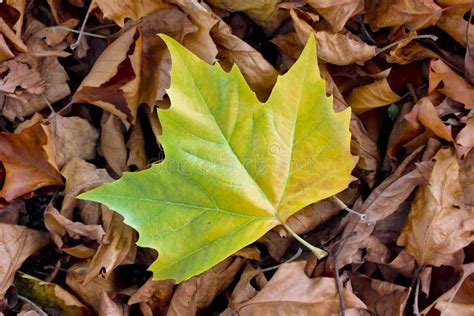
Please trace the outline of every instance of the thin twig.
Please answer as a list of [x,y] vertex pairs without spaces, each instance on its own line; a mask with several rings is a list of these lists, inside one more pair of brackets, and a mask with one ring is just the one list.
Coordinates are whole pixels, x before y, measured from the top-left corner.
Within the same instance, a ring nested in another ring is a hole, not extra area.
[[435,41],[439,38],[433,35],[417,35],[419,36],[410,37],[402,39],[399,40],[384,47],[376,49],[376,54],[374,55],[377,55],[385,51],[390,49],[395,46],[396,46],[401,43],[408,41],[411,41],[417,39],[422,39],[424,38],[431,39],[434,41]]
[[83,37],[85,27],[88,19],[89,18],[90,10],[88,10],[85,17],[79,33],[79,35],[75,42],[74,43],[70,45],[71,50],[75,50],[80,44],[81,39],[82,41],[82,35]]
[[343,209],[348,212],[356,215],[363,221],[367,220],[367,215],[353,210],[350,208],[343,202],[338,198],[336,196],[332,196],[331,199]]
[[63,26],[52,26],[51,28],[55,29],[59,29],[70,32],[78,34],[80,34],[91,37],[99,38],[103,39],[107,39],[107,36],[96,34],[84,31],[81,34],[81,31],[79,31]]
[[413,314],[416,316],[420,315],[418,303],[419,290],[420,284],[420,280],[421,279],[417,278],[415,290],[415,294],[413,306]]

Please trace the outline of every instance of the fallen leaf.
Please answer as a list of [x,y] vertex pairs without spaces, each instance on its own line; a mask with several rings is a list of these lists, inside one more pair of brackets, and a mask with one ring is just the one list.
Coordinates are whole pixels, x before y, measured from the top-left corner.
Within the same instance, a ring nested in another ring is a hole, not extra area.
[[358,274],[351,274],[350,279],[354,292],[367,306],[369,310],[376,315],[395,315],[404,316],[408,298],[410,294],[410,288],[405,287],[391,283],[382,281],[376,279],[372,279],[366,276]]
[[245,260],[238,257],[229,257],[217,265],[202,274],[185,281],[178,285],[172,299],[168,310],[167,315],[171,316],[178,315],[194,315],[200,310],[208,306],[216,296],[226,289],[231,283]]
[[104,112],[101,121],[101,128],[100,147],[103,155],[111,169],[118,175],[120,175],[126,170],[127,156],[127,151],[124,134],[125,126],[123,126],[119,118],[109,113]]
[[376,31],[382,28],[391,27],[404,26],[411,31],[413,31],[433,25],[440,19],[442,11],[441,7],[431,0],[404,0],[382,1],[374,1],[372,0],[367,3],[365,21],[369,23],[372,30]]
[[151,277],[147,282],[140,287],[129,299],[128,304],[131,305],[139,303],[140,305],[140,309],[145,316],[162,315],[166,314],[174,292],[175,286],[174,282],[170,280],[158,281],[154,281]]
[[390,72],[390,70],[383,71],[383,78],[372,83],[354,88],[347,97],[347,103],[356,114],[360,114],[378,107],[385,106],[399,101],[402,97],[395,93],[392,89],[387,79]]
[[[229,255],[256,240],[273,227],[282,223],[291,215],[305,206],[341,191],[350,181],[350,171],[356,163],[349,151],[349,111],[334,113],[325,92],[323,80],[318,77],[315,41],[312,37],[307,47],[294,67],[278,82],[265,106],[260,103],[245,83],[238,69],[226,73],[219,67],[206,64],[169,37],[163,36],[173,57],[172,86],[168,91],[172,104],[170,110],[159,110],[161,126],[170,130],[161,136],[160,142],[169,158],[139,174],[126,174],[117,182],[83,194],[81,198],[104,203],[123,214],[129,224],[140,232],[139,245],[159,249],[160,255],[150,268],[157,279],[174,279],[179,282],[208,269]],[[239,112],[224,110],[238,90],[240,95],[233,105],[239,108]],[[188,194],[163,187],[168,184],[189,187]],[[180,147],[174,147],[171,138],[180,137]],[[185,240],[186,248],[175,247],[180,240]],[[224,96],[220,88],[223,82],[227,82]],[[166,212],[154,212],[159,204]],[[189,209],[177,217],[175,211]],[[138,200],[141,205],[140,209],[134,208]],[[302,88],[309,83],[311,90]],[[236,129],[233,122],[241,122]],[[194,238],[198,230],[200,239]],[[224,145],[215,148],[216,142]],[[284,89],[289,84],[292,89]],[[263,162],[265,170],[260,168]],[[171,234],[173,238],[165,238]]]
[[[438,91],[443,94],[454,100],[464,104],[467,109],[474,109],[474,87],[470,85],[460,76],[452,70],[441,60],[433,60],[430,65],[429,80],[429,93],[436,91]],[[444,85],[443,87],[439,88],[441,81]]]
[[247,14],[251,18],[257,21],[263,22],[270,19],[271,15],[277,10],[277,4],[282,0],[256,0],[244,1],[222,0],[208,0],[208,2],[217,7],[231,12],[241,11]]
[[0,91],[7,93],[14,93],[17,88],[23,89],[33,94],[40,95],[45,91],[45,85],[39,73],[36,69],[31,69],[27,64],[21,63],[13,60],[5,63],[1,66],[6,66],[9,70],[7,75],[2,79],[0,81]]
[[59,240],[67,234],[74,239],[79,239],[80,237],[84,237],[89,239],[94,240],[100,243],[106,242],[105,238],[105,232],[101,225],[86,225],[80,222],[74,222],[61,215],[52,205],[48,205],[44,215],[44,219],[45,225],[50,232],[52,236],[53,241],[55,241],[57,246],[61,249],[62,241],[56,242],[59,237]]
[[19,294],[29,299],[40,306],[43,310],[49,314],[62,315],[79,316],[92,315],[91,311],[75,297],[57,284],[44,281],[23,273],[18,273],[15,279],[14,284]]
[[129,153],[126,164],[132,171],[135,168],[139,170],[143,170],[150,166],[149,164],[145,148],[145,137],[143,133],[141,122],[138,120],[136,125],[132,127],[130,135],[126,145],[128,149]]
[[167,4],[160,0],[142,0],[124,3],[120,1],[114,0],[93,0],[91,6],[92,8],[97,7],[101,10],[104,16],[109,19],[114,21],[115,23],[121,27],[124,27],[124,22],[126,18],[130,18],[137,21],[142,17],[146,16],[154,11],[162,9],[167,7]]
[[87,283],[84,283],[85,275],[87,271],[87,262],[81,262],[69,267],[66,274],[66,283],[73,293],[92,309],[95,313],[99,312],[101,301],[101,296],[104,291],[108,293],[118,293],[121,289],[115,273],[112,273],[107,280],[101,277],[95,277]]
[[360,0],[346,0],[342,1],[328,0],[307,0],[306,2],[318,12],[325,19],[330,23],[332,27],[334,32],[338,32],[343,30],[344,26],[350,18],[364,11],[364,1]]
[[[0,62],[15,58],[15,53],[26,53],[27,49],[26,45],[22,41],[12,30],[2,17],[0,17]],[[13,52],[8,44],[9,43],[15,48]]]
[[452,137],[451,126],[446,126],[440,118],[438,113],[436,109],[432,103],[428,98],[421,98],[415,106],[415,107],[419,107],[419,111],[418,118],[421,123],[439,137],[451,142],[454,141]]
[[3,186],[0,191],[0,197],[8,201],[29,193],[42,187],[58,185],[62,183],[61,177],[59,173],[48,161],[48,156],[45,148],[47,145],[47,137],[40,125],[37,124],[23,130],[20,134],[16,134],[0,133],[0,159],[6,172]]
[[58,168],[62,168],[67,162],[73,158],[78,158],[86,160],[92,160],[96,158],[96,143],[98,139],[98,133],[94,127],[86,120],[77,116],[71,117],[66,117],[56,114],[50,120],[50,124],[45,127],[49,129],[54,150],[54,159]]
[[[253,298],[268,282],[263,273],[260,269],[253,268],[251,265],[247,265],[241,275],[239,280],[237,284],[234,288],[229,298],[229,308],[234,309],[238,305],[246,302]],[[252,282],[255,278],[255,284]]]
[[[284,263],[277,271],[264,288],[248,301],[238,305],[227,313],[227,315],[234,313],[241,315],[296,315],[313,314],[330,315],[339,313],[339,299],[334,278],[320,277],[312,279],[307,277],[304,272],[305,261]],[[343,288],[343,297],[345,308],[356,308],[365,309],[366,305],[356,296],[350,290]]]
[[281,261],[283,257],[288,249],[294,242],[294,238],[287,238],[283,237],[275,230],[271,230],[261,237],[257,242],[266,246],[270,256],[277,261]]
[[459,0],[455,1],[447,0],[436,1],[440,5],[444,7],[441,17],[437,23],[437,26],[447,33],[459,43],[466,48],[468,42],[473,43],[474,41],[474,32],[471,26],[469,33],[467,33],[468,29],[468,22],[464,17],[472,8],[472,2],[468,0]]
[[48,237],[45,233],[27,228],[24,226],[20,226],[0,223],[0,256],[1,260],[0,269],[0,298],[3,298],[8,289],[13,283],[16,272],[27,258],[45,246],[49,242]]
[[107,293],[106,291],[103,291],[101,295],[101,300],[99,306],[99,310],[98,314],[101,316],[106,316],[110,315],[117,316],[125,316],[129,315],[129,308],[130,307],[125,304],[118,303],[111,299]]
[[459,165],[452,149],[446,148],[439,151],[434,157],[436,161],[431,175],[429,184],[423,186],[418,190],[405,226],[397,241],[397,245],[404,246],[407,251],[416,258],[418,265],[432,265],[436,266],[449,265],[454,253],[466,246],[474,240],[472,234],[474,230],[473,209],[462,203],[459,199],[462,189],[459,179]]
[[126,263],[127,258],[132,262],[135,260],[136,248],[135,242],[137,238],[134,230],[123,223],[123,218],[118,214],[103,207],[102,209],[103,223],[106,233],[105,238],[108,242],[107,244],[103,243],[100,245],[91,261],[84,279],[84,284],[87,283],[99,275],[107,279],[112,271],[119,265]]
[[[113,180],[111,178],[105,169],[98,169],[93,165],[79,158],[73,158],[62,168],[61,173],[66,180],[65,193],[64,199],[61,210],[61,214],[67,218],[72,219],[73,212],[76,205],[85,202],[83,201],[76,200],[76,196],[82,192],[98,186],[105,182]],[[99,217],[101,212],[98,206],[97,211]]]
[[465,121],[466,125],[459,133],[456,137],[456,143],[462,146],[467,147],[474,147],[474,116],[473,116],[471,117],[470,117]]

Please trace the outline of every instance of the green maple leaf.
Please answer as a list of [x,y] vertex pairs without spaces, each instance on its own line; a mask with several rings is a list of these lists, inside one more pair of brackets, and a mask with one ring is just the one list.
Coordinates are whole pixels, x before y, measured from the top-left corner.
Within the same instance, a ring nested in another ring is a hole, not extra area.
[[332,98],[325,95],[325,83],[320,77],[317,64],[315,39],[311,37],[299,59],[287,73],[279,78],[268,101],[262,105],[248,86],[238,68],[234,67],[228,74],[218,64],[210,65],[201,60],[168,36],[160,35],[169,48],[172,57],[171,88],[167,91],[172,104],[169,110],[158,110],[163,132],[160,141],[167,156],[163,162],[141,172],[125,173],[121,179],[82,194],[80,198],[103,203],[124,216],[125,222],[140,233],[137,245],[158,249],[159,257],[150,267],[155,279],[173,279],[180,282],[206,270],[260,237],[272,228],[285,222],[287,218],[307,205],[338,193],[348,185],[355,158],[350,154],[349,109],[335,114],[332,108]]

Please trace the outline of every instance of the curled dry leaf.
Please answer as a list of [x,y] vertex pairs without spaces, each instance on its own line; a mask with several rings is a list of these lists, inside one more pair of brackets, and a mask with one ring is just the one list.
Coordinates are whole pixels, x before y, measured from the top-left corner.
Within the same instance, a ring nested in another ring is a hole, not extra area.
[[341,31],[348,20],[352,17],[363,12],[364,10],[364,0],[342,0],[344,1],[336,0],[307,0],[306,2],[318,12],[325,19],[332,25],[333,31],[337,32]]
[[96,144],[98,137],[98,133],[94,127],[85,119],[78,117],[65,117],[55,114],[50,120],[50,124],[44,127],[49,129],[54,150],[54,159],[58,168],[62,168],[67,162],[73,158],[78,158],[86,160],[91,160],[96,158]]
[[436,1],[446,10],[443,10],[442,15],[437,24],[437,26],[443,30],[447,33],[454,39],[463,46],[466,47],[468,43],[474,43],[474,31],[472,25],[468,30],[468,23],[466,18],[465,20],[465,16],[472,8],[472,1],[468,0],[459,0],[455,1],[447,0]]
[[138,289],[130,298],[128,302],[129,305],[135,304],[139,303],[141,312],[146,316],[161,315],[166,315],[167,311],[173,295],[175,287],[175,284],[172,280],[154,281],[151,277],[147,282]]
[[452,137],[451,126],[445,125],[440,118],[437,110],[433,104],[428,97],[424,97],[419,100],[415,107],[419,107],[418,112],[418,119],[426,128],[430,130],[439,137],[448,141],[452,142],[454,141]]
[[445,292],[421,312],[424,315],[428,314],[434,307],[444,315],[449,316],[471,316],[474,309],[474,305],[472,299],[474,292],[474,282],[472,279],[474,272],[474,263],[468,263],[470,264],[465,264],[460,267],[461,276],[451,289]]
[[98,311],[99,316],[128,316],[129,314],[129,306],[125,304],[118,303],[110,298],[106,291],[102,291],[101,298],[99,306],[99,313]]
[[165,8],[167,4],[160,0],[141,0],[137,1],[125,2],[114,0],[93,0],[90,8],[98,7],[102,12],[105,17],[113,21],[121,27],[124,27],[124,22],[126,18],[130,18],[134,20],[138,20],[142,17],[147,15],[157,10]]
[[[259,269],[254,268],[250,265],[247,265],[241,275],[239,280],[237,284],[234,288],[229,298],[229,305],[230,309],[234,309],[238,304],[244,303],[248,301],[254,297],[268,282],[263,272]],[[253,284],[252,280],[255,280],[256,285]]]
[[[15,53],[26,53],[27,49],[26,45],[22,41],[13,31],[1,16],[0,19],[0,62],[15,58]],[[8,45],[9,42],[12,46]]]
[[222,0],[208,0],[209,3],[219,8],[232,12],[241,11],[247,14],[248,16],[256,21],[264,22],[268,20],[277,9],[277,4],[282,0],[254,0],[244,1]]
[[460,131],[456,138],[456,143],[462,146],[467,147],[474,147],[474,116],[467,118],[465,122],[466,126]]
[[351,274],[350,278],[354,293],[358,295],[367,306],[370,311],[376,315],[394,315],[401,316],[405,315],[405,310],[410,292],[411,289],[399,285],[370,278],[366,276],[358,274]]
[[7,69],[8,69],[8,74],[4,78],[0,80],[0,91],[7,93],[14,93],[17,88],[24,89],[30,93],[38,95],[44,92],[45,88],[45,85],[37,69],[32,69],[26,64],[12,60],[1,65]]
[[16,272],[27,258],[45,246],[49,240],[47,234],[42,232],[30,229],[24,226],[20,226],[0,223],[0,298],[2,298],[14,280],[15,274]]
[[137,248],[135,244],[137,239],[137,235],[131,227],[123,223],[123,217],[117,213],[109,210],[104,205],[102,208],[102,220],[106,233],[105,237],[108,242],[107,244],[102,243],[97,250],[91,261],[86,276],[85,274],[84,284],[90,281],[95,277],[100,275],[107,279],[112,271],[120,264],[129,263],[133,263],[135,258]]
[[390,215],[397,210],[401,203],[408,197],[415,187],[426,182],[426,175],[432,167],[432,162],[428,161],[418,163],[413,170],[413,162],[419,154],[422,149],[419,149],[406,158],[395,171],[373,190],[367,199],[363,203],[360,199],[354,206],[353,209],[366,215],[368,219],[362,222],[358,216],[350,215],[343,220],[340,226],[345,227],[342,237],[345,240],[339,245],[334,245],[339,248],[337,259],[340,267],[353,262],[362,262],[362,255],[361,250],[365,241],[372,233],[376,223]]
[[463,189],[459,180],[459,166],[454,151],[449,148],[438,150],[434,158],[436,161],[430,179],[430,183],[421,187],[418,191],[410,211],[408,219],[402,232],[397,241],[397,245],[404,246],[409,253],[415,257],[419,265],[449,265],[455,253],[473,241],[474,221],[474,209],[464,204],[460,199]]
[[85,275],[87,271],[87,262],[82,262],[72,266],[67,270],[66,279],[66,283],[73,293],[92,309],[96,313],[98,313],[100,307],[102,291],[105,291],[110,294],[119,292],[120,290],[118,282],[115,273],[111,274],[107,280],[102,277],[96,277],[84,284]]
[[[145,170],[148,166],[148,160],[145,149],[145,137],[142,129],[141,122],[137,119],[137,124],[132,127],[130,135],[126,145],[127,149],[128,147],[129,155],[126,164],[132,171],[134,167],[139,170]],[[149,116],[156,116],[156,113],[152,112]]]
[[91,311],[74,296],[58,285],[54,283],[49,283],[26,274],[22,273],[18,273],[15,279],[14,284],[19,294],[27,298],[40,306],[42,310],[49,314],[56,315],[83,316],[92,315]]
[[[452,69],[441,60],[433,60],[430,65],[429,80],[429,92],[439,91],[439,92],[456,101],[464,104],[467,109],[474,109],[474,87],[465,81],[464,78],[455,73]],[[441,82],[445,85],[439,88]]]
[[126,170],[127,154],[127,150],[124,137],[124,128],[122,128],[122,124],[119,118],[112,114],[104,112],[101,121],[101,134],[100,145],[103,155],[111,169],[118,175],[120,175]]
[[[113,180],[111,178],[105,169],[98,169],[93,165],[79,158],[73,158],[67,162],[65,166],[61,169],[61,174],[66,178],[65,195],[61,210],[61,214],[67,218],[72,219],[73,211],[78,203],[83,203],[84,201],[78,201],[75,197],[80,193],[100,185],[105,182]],[[100,208],[96,209],[99,215],[100,213]]]
[[48,161],[47,146],[49,146],[46,134],[39,123],[25,129],[19,134],[0,133],[0,159],[5,170],[5,177],[3,185],[0,191],[0,198],[10,201],[16,198],[29,193],[39,188],[47,186],[60,185],[62,182],[60,174]]
[[229,257],[214,267],[199,275],[185,281],[178,285],[171,301],[167,315],[171,316],[188,315],[195,315],[200,310],[206,307],[212,302],[214,298],[229,286],[237,273],[244,262],[244,259],[237,257]]
[[442,8],[436,4],[433,0],[396,0],[392,1],[369,1],[367,5],[365,21],[369,23],[373,31],[376,31],[382,28],[389,27],[405,26],[407,28],[412,31],[428,27],[428,26],[436,24],[441,16]]
[[372,83],[354,88],[347,97],[347,102],[356,115],[375,108],[388,105],[398,101],[402,98],[393,91],[387,79],[390,72],[390,68],[380,74],[382,78]]
[[[240,315],[308,315],[314,314],[330,315],[339,313],[339,300],[334,278],[327,277],[308,278],[304,272],[305,261],[284,263],[277,271],[264,288],[248,301],[237,305],[232,310],[228,309],[223,315],[230,315],[233,313]],[[343,291],[343,297],[346,309],[355,308],[365,309],[366,305],[350,291],[344,288]]]
[[105,232],[101,225],[86,225],[80,222],[74,222],[61,215],[52,205],[48,205],[44,215],[45,216],[44,221],[46,226],[50,232],[53,240],[59,248],[62,248],[62,241],[56,242],[59,237],[59,241],[67,233],[71,238],[76,239],[83,237],[96,241],[100,243],[106,242],[105,238]]

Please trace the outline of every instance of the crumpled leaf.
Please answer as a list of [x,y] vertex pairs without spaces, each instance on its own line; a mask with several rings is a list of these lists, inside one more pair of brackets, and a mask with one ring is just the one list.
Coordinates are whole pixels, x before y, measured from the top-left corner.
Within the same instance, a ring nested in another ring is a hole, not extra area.
[[161,315],[165,315],[167,311],[172,298],[174,292],[175,286],[174,282],[172,280],[156,281],[151,278],[144,284],[132,295],[127,303],[130,305],[139,303],[141,312],[146,316]]
[[[429,82],[429,92],[438,91],[443,94],[454,100],[464,104],[467,109],[474,109],[474,87],[467,83],[462,77],[457,74],[447,65],[441,60],[434,60],[430,63]],[[441,82],[443,83],[444,87],[438,88]]]
[[91,4],[92,8],[97,7],[101,10],[104,16],[109,19],[114,21],[118,25],[121,27],[124,27],[124,22],[126,18],[130,18],[134,20],[137,20],[144,16],[148,15],[154,11],[165,8],[167,4],[160,0],[141,0],[137,1],[125,2],[114,0],[93,0]]
[[332,25],[333,31],[337,32],[341,31],[348,20],[352,17],[364,11],[364,0],[307,0],[305,1],[312,7]]
[[468,25],[467,19],[464,18],[466,13],[472,9],[472,2],[469,0],[459,0],[455,1],[447,0],[438,0],[438,4],[444,7],[441,17],[437,23],[437,26],[447,33],[459,43],[466,48],[468,42],[473,43],[474,41],[474,31],[471,25],[469,32],[470,33],[466,33],[468,29],[467,27]]
[[[226,314],[231,316],[231,312],[240,315],[308,315],[312,314],[331,315],[339,313],[339,299],[334,278],[324,277],[320,277],[312,279],[307,277],[304,271],[305,261],[286,263],[281,266],[263,289],[251,299],[249,301],[239,304]],[[344,287],[343,292],[344,301],[346,309],[356,308],[365,309],[366,305],[355,295],[349,290]]]
[[111,299],[109,295],[108,295],[106,291],[102,291],[98,314],[101,315],[125,316],[129,316],[129,309],[130,309],[128,305],[119,303]]
[[[22,41],[12,30],[2,17],[0,17],[0,62],[15,58],[15,53],[26,53],[27,49],[26,45]],[[11,50],[11,46],[8,45],[8,43],[12,44],[14,51]]]
[[215,297],[228,287],[244,262],[243,258],[235,257],[230,257],[202,274],[194,277],[178,285],[170,304],[167,314],[171,316],[190,315],[195,315],[200,310],[206,307],[212,302]]
[[365,19],[370,25],[372,30],[376,31],[385,27],[389,27],[404,26],[411,31],[422,29],[435,24],[441,16],[442,8],[436,4],[433,0],[404,0],[382,1],[374,1],[372,0],[368,2]]
[[0,91],[8,93],[14,93],[17,88],[21,88],[26,90],[31,93],[38,95],[44,92],[45,88],[45,85],[38,71],[34,69],[29,68],[27,64],[21,63],[13,60],[7,62],[2,65],[8,68],[9,70],[8,74],[4,78],[0,80]]
[[[169,37],[163,36],[173,57],[172,86],[168,91],[172,105],[169,110],[159,110],[159,116],[164,132],[160,139],[167,157],[163,162],[141,173],[125,174],[120,180],[84,194],[80,198],[104,203],[124,216],[126,223],[137,229],[141,235],[137,245],[158,249],[160,256],[150,267],[156,279],[174,279],[179,282],[204,271],[255,240],[305,206],[341,191],[350,181],[350,173],[356,161],[349,151],[350,134],[348,130],[350,111],[334,113],[330,100],[325,94],[324,81],[318,76],[315,41],[312,36],[299,60],[285,76],[281,77],[265,105],[259,102],[246,84],[237,68],[225,74],[219,66],[211,66],[200,60]],[[175,140],[180,138],[179,147]]]
[[125,144],[124,133],[120,119],[114,115],[104,112],[101,121],[101,129],[100,146],[103,155],[111,169],[118,175],[121,175],[124,170],[126,170],[127,158],[127,149]]
[[439,150],[435,157],[436,161],[430,179],[430,184],[422,186],[417,193],[404,228],[397,241],[397,245],[404,246],[409,253],[415,257],[419,265],[448,265],[452,259],[452,255],[473,241],[474,221],[474,209],[464,204],[459,198],[463,189],[459,180],[459,165],[452,149],[447,148]]
[[54,283],[46,282],[24,273],[19,272],[15,279],[14,284],[19,294],[29,299],[40,306],[46,313],[57,314],[68,316],[81,316],[92,315],[91,311],[74,296],[58,285]]
[[420,99],[414,107],[419,107],[418,119],[423,125],[434,133],[438,136],[448,141],[453,142],[451,126],[445,125],[440,118],[438,113],[435,107],[428,97]]
[[10,201],[16,198],[31,192],[42,187],[49,186],[60,185],[62,181],[60,174],[48,161],[48,156],[46,147],[48,146],[46,133],[38,123],[28,128],[24,129],[21,133],[17,134],[0,133],[0,160],[6,172],[4,183],[0,191],[0,198]]
[[358,295],[363,302],[367,304],[368,309],[376,315],[394,315],[401,316],[405,315],[405,310],[410,291],[412,289],[391,283],[369,278],[363,275],[352,274],[350,278],[354,293]]
[[382,78],[372,83],[354,88],[347,97],[347,103],[356,114],[359,114],[375,108],[388,105],[396,102],[402,98],[392,90],[388,81],[387,78],[391,70],[387,70],[380,74]]
[[0,298],[2,298],[14,280],[15,273],[27,258],[45,246],[49,240],[46,233],[27,228],[28,227],[0,223]]
[[228,11],[233,12],[240,11],[244,12],[251,18],[257,21],[261,21],[263,22],[269,19],[273,13],[277,10],[277,4],[282,0],[256,0],[244,1],[222,0],[208,0],[208,2],[215,6]]
[[474,116],[470,117],[466,120],[466,125],[459,133],[456,137],[456,143],[461,145],[465,147],[474,147]]
[[58,168],[62,168],[71,158],[78,158],[86,160],[92,160],[96,158],[96,143],[98,139],[98,133],[92,125],[85,119],[78,117],[64,117],[60,115],[56,115],[50,119],[50,124],[46,125],[50,132],[54,151],[54,159]]

